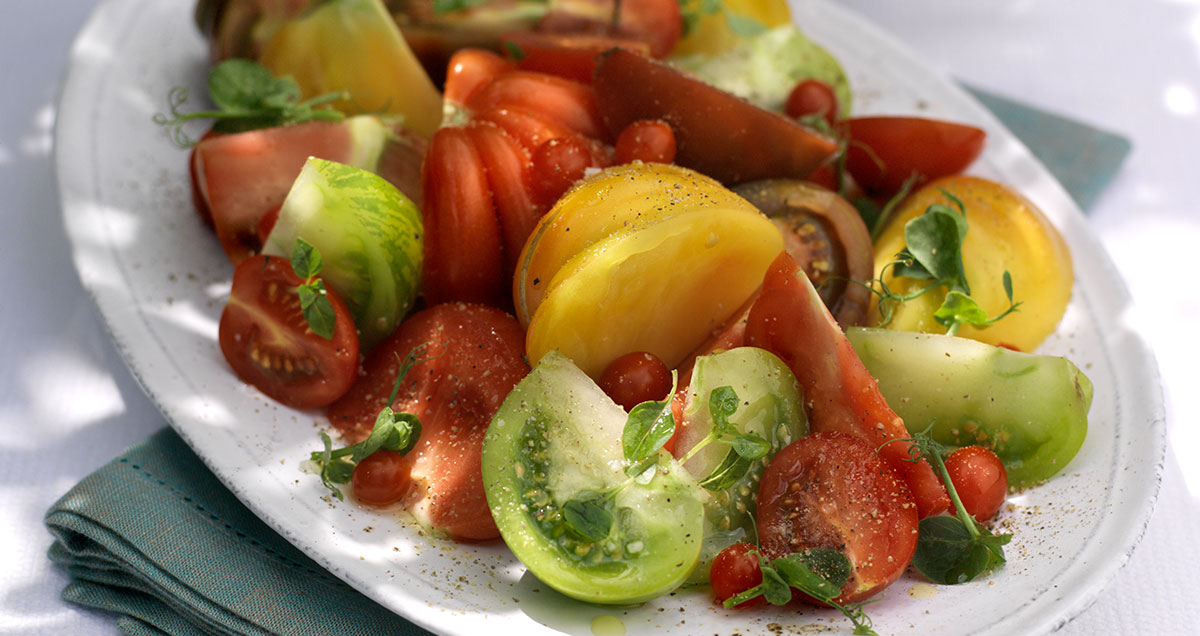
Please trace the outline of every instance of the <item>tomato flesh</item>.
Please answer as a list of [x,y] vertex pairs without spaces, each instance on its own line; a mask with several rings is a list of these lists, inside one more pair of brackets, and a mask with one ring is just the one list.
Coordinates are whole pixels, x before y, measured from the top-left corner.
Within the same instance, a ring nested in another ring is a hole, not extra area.
[[995,453],[985,447],[977,446],[967,446],[954,451],[945,460],[946,467],[956,491],[967,512],[978,522],[984,522],[994,517],[1006,499],[1008,487],[1007,472],[1003,463]]
[[346,305],[331,289],[326,292],[334,310],[335,322],[332,339],[323,338],[309,330],[296,289],[303,281],[292,272],[290,264],[285,259],[258,255],[244,260],[234,271],[231,295],[221,315],[218,336],[221,351],[239,378],[281,403],[294,408],[314,408],[331,403],[347,391],[354,380],[359,350],[357,333]]
[[416,415],[422,423],[422,434],[406,458],[412,462],[413,489],[403,503],[424,524],[459,540],[482,541],[499,536],[483,491],[480,452],[488,424],[505,397],[529,370],[522,357],[524,350],[523,330],[513,317],[499,310],[479,305],[452,303],[427,308],[404,321],[390,337],[378,345],[363,363],[363,374],[345,396],[327,408],[327,416],[349,442],[359,442],[369,434],[393,387],[401,362],[414,348],[424,343],[427,356],[438,356],[410,368],[391,408]]
[[919,519],[911,495],[899,475],[877,455],[872,446],[854,436],[835,432],[813,433],[792,443],[776,455],[764,472],[758,497],[757,522],[762,553],[771,560],[809,549],[834,549],[843,553],[851,564],[851,574],[835,602],[842,604],[861,601],[877,593],[897,579],[904,572],[916,549]]
[[982,151],[987,136],[983,130],[973,126],[946,121],[915,117],[887,116],[849,118],[844,122],[850,142],[846,152],[846,168],[858,184],[871,194],[887,197],[899,192],[907,179],[914,176],[919,183],[962,172],[977,158]]

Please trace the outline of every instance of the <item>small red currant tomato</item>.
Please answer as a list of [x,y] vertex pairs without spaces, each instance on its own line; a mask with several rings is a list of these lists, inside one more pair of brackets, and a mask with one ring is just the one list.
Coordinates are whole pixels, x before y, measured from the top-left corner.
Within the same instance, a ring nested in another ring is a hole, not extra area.
[[786,100],[784,110],[787,115],[796,119],[811,115],[821,115],[831,127],[835,124],[838,114],[838,101],[836,95],[830,86],[823,82],[813,79],[805,79],[797,84],[792,90]]
[[599,387],[617,403],[628,411],[641,402],[665,399],[672,388],[672,379],[670,371],[660,358],[650,352],[633,352],[619,357],[609,364],[598,380]]
[[411,491],[411,462],[404,456],[390,450],[379,450],[365,458],[356,465],[351,476],[351,486],[354,494],[361,503],[374,506],[386,506],[400,501]]
[[628,125],[619,135],[614,148],[616,164],[621,165],[638,160],[649,163],[673,163],[676,152],[676,138],[670,125],[661,120],[637,120]]
[[966,510],[980,523],[993,518],[1006,499],[1008,484],[1007,472],[1002,462],[992,450],[979,446],[968,446],[954,451],[945,460],[946,467],[956,491]]
[[[724,548],[714,560],[710,572],[710,583],[713,590],[716,604],[723,604],[725,600],[733,597],[762,583],[762,572],[759,564],[757,547],[748,543],[737,543]],[[761,595],[736,605],[734,609],[746,609],[765,605],[766,599]]]

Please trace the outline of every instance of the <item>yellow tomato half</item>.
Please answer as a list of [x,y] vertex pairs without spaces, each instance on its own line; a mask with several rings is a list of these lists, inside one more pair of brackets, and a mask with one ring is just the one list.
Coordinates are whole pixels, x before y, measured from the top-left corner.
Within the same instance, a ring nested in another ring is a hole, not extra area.
[[[1063,316],[1070,297],[1074,279],[1070,252],[1060,234],[1034,205],[1009,187],[978,177],[954,176],[938,180],[923,187],[902,203],[875,244],[876,278],[905,246],[904,225],[935,203],[953,205],[943,191],[959,199],[965,207],[968,230],[961,253],[972,297],[990,317],[1002,313],[1009,305],[1003,286],[1003,275],[1006,270],[1011,274],[1015,301],[1022,303],[1017,311],[986,328],[962,327],[957,335],[992,344],[1008,344],[1025,351],[1035,350],[1055,328]],[[944,300],[945,292],[939,289],[897,306],[888,328],[942,334],[947,330],[932,317]],[[924,286],[929,282],[892,276],[890,267],[883,282],[896,294],[905,294]],[[872,307],[869,325],[880,321],[879,307]]]
[[748,18],[769,29],[793,21],[786,0],[725,0],[722,4],[723,11],[704,13],[700,7],[705,3],[700,0],[691,0],[680,5],[685,12],[693,9],[700,11],[700,15],[686,36],[680,40],[673,52],[674,55],[686,55],[698,53],[714,55],[724,52],[740,42],[744,39],[734,33],[729,26],[729,19]]

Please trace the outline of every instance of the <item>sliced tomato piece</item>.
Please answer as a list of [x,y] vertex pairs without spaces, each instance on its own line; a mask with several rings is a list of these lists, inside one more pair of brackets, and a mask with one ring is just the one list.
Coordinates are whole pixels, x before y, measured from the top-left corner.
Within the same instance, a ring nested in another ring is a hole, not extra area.
[[239,378],[281,403],[294,408],[313,408],[329,404],[346,392],[354,381],[359,351],[357,332],[344,302],[331,289],[326,292],[336,314],[332,338],[327,339],[311,331],[301,308],[297,288],[303,281],[295,275],[286,259],[258,255],[245,260],[235,269],[230,297],[221,315],[218,334],[221,351]]
[[[683,18],[679,2],[675,0],[620,0],[619,5],[617,0],[557,0],[551,4],[551,10],[538,26],[539,31],[559,33],[599,35],[643,42],[649,47],[650,54],[658,58],[666,57],[672,51],[682,35],[683,29]],[[613,26],[613,15],[618,12],[617,25]]]
[[623,48],[642,55],[649,55],[651,48],[647,42],[588,33],[558,33],[527,31],[516,31],[501,36],[501,44],[507,50],[514,48],[519,51],[521,56],[517,63],[520,69],[551,74],[586,84],[591,83],[597,60],[599,54],[612,48]]
[[516,319],[498,309],[477,305],[454,303],[430,307],[405,320],[390,337],[375,348],[363,363],[364,373],[344,397],[327,408],[327,416],[350,443],[365,439],[391,392],[401,362],[416,347],[423,344],[430,358],[410,368],[391,407],[396,411],[415,414],[423,424],[420,438],[405,458],[410,461],[413,486],[403,503],[422,523],[461,540],[481,541],[499,537],[485,498],[481,470],[481,447],[489,422],[509,392],[530,371],[524,361],[524,333]]
[[425,204],[422,210],[424,229],[424,296],[430,304],[452,301],[478,302],[498,306],[510,303],[504,269],[503,242],[482,158],[465,129],[456,127],[440,128],[434,135],[423,171],[423,185]]
[[487,122],[496,125],[521,144],[527,151],[531,152],[552,139],[574,135],[573,131],[566,126],[545,116],[521,108],[505,107],[494,107],[475,112],[471,118],[471,122]]
[[544,208],[535,204],[530,195],[531,165],[530,153],[499,127],[489,122],[471,122],[466,129],[478,152],[485,168],[503,240],[506,277],[511,278],[518,258],[527,238],[536,225]]
[[855,436],[837,432],[817,432],[789,444],[772,459],[763,474],[757,501],[757,523],[761,553],[771,560],[809,549],[833,549],[843,553],[850,562],[851,574],[835,602],[843,604],[861,601],[877,593],[897,579],[907,567],[915,551],[918,535],[918,516],[905,483],[890,466],[877,455],[873,446]]
[[804,178],[833,156],[839,147],[835,141],[788,118],[762,109],[665,64],[617,48],[602,54],[593,82],[600,111],[609,130],[615,135],[635,121],[645,119],[662,119],[674,130],[677,146],[676,163],[699,171],[729,185],[771,177]]
[[596,97],[590,86],[549,74],[518,70],[500,75],[477,91],[466,104],[469,109],[476,112],[490,108],[515,108],[538,114],[563,125],[575,132],[590,138],[601,139],[608,135],[597,108]]
[[791,256],[784,252],[773,263],[765,276],[761,293],[751,308],[746,325],[746,344],[767,349],[785,361],[794,373],[802,388],[812,431],[836,431],[854,435],[866,441],[905,479],[922,517],[947,507],[948,497],[944,487],[927,462],[909,462],[910,442],[891,441],[910,437],[903,422],[888,405],[879,391],[877,383],[868,372],[807,277]]
[[456,105],[465,105],[478,90],[500,75],[515,69],[517,65],[494,52],[482,49],[469,48],[459,50],[452,55],[447,66],[443,98]]
[[962,172],[980,155],[986,139],[986,133],[981,128],[953,122],[915,117],[893,116],[874,116],[847,119],[845,125],[850,140],[846,157],[846,167],[857,183],[873,195],[888,197],[900,191],[905,181],[914,175],[919,183]]

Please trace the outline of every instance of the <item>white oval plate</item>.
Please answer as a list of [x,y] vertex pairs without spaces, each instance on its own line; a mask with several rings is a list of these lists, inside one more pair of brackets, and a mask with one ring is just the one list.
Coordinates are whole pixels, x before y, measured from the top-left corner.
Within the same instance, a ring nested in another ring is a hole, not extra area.
[[[240,499],[280,533],[337,576],[394,611],[435,632],[466,635],[490,632],[591,634],[594,617],[618,616],[631,634],[767,634],[849,627],[838,613],[813,608],[731,613],[714,609],[706,590],[683,591],[634,608],[601,608],[567,600],[541,586],[502,545],[472,546],[430,539],[394,516],[326,502],[318,478],[300,473],[299,462],[319,446],[317,434],[325,425],[319,414],[284,409],[238,381],[227,367],[216,344],[218,317],[228,292],[231,268],[213,236],[192,211],[185,152],[173,146],[151,118],[166,107],[168,89],[180,84],[203,96],[207,51],[191,20],[190,4],[165,0],[108,0],[100,5],[76,41],[59,108],[56,136],[57,168],[64,217],[78,270],[132,371],[174,427]],[[1078,281],[1062,326],[1041,351],[1067,356],[1088,373],[1095,385],[1089,436],[1079,456],[1053,482],[1014,499],[1002,526],[1014,534],[1007,566],[980,582],[928,591],[914,574],[902,579],[868,609],[880,634],[1029,633],[1052,631],[1088,606],[1112,579],[1144,531],[1157,493],[1165,444],[1162,399],[1157,370],[1144,343],[1122,320],[1131,302],[1118,273],[1067,194],[998,121],[960,89],[925,66],[887,35],[835,5],[812,1],[796,8],[797,22],[842,60],[857,91],[857,112],[918,113],[975,123],[989,131],[987,151],[972,171],[1012,184],[1038,204],[1064,233],[1073,252]]]

